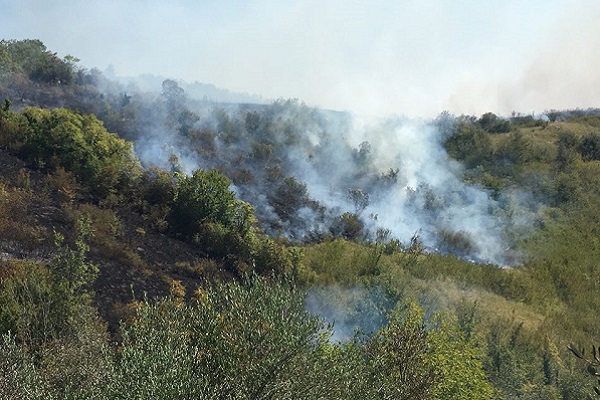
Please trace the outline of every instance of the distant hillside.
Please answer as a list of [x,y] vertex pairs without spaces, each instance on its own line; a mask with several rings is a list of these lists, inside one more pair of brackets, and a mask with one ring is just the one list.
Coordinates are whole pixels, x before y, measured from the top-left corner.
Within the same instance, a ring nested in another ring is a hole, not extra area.
[[[212,84],[198,82],[196,81],[192,83],[178,80],[178,84],[182,87],[191,99],[214,103],[238,103],[265,104],[272,101],[262,98],[261,96],[244,93],[233,92],[223,88],[219,88]],[[129,84],[134,84],[142,91],[160,93],[162,86],[162,82],[170,78],[146,74],[136,77],[115,77],[115,80],[126,86]]]
[[279,100],[269,104],[237,104],[195,100],[186,87],[167,78],[153,94],[110,80],[98,71],[79,68],[74,57],[59,58],[37,40],[12,41],[0,41],[0,232],[0,399],[69,399],[277,398],[379,399],[585,399],[594,394],[596,361],[583,351],[600,338],[596,303],[600,280],[600,116],[596,109],[547,112],[544,116],[517,115],[504,119],[491,112],[478,116],[454,116],[444,112],[432,122],[395,118],[368,121],[346,113],[314,109],[294,100]]

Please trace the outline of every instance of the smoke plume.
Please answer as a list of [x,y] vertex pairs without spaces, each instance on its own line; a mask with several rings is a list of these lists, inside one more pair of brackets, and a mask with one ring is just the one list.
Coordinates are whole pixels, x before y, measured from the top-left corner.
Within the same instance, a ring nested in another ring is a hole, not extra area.
[[510,228],[523,223],[526,212],[520,195],[507,192],[493,198],[487,190],[464,181],[464,166],[447,155],[443,143],[453,130],[455,119],[447,113],[436,120],[421,120],[397,117],[385,119],[362,118],[353,114],[315,109],[295,101],[278,101],[269,105],[229,105],[190,100],[176,82],[169,81],[161,93],[141,115],[143,128],[135,139],[135,147],[144,164],[179,169],[189,174],[196,168],[218,169],[232,179],[237,197],[252,204],[264,230],[271,235],[284,237],[294,242],[308,242],[332,235],[361,240],[374,240],[379,236],[398,239],[407,245],[416,232],[428,251],[453,253],[471,260],[505,266],[519,262],[506,239]]

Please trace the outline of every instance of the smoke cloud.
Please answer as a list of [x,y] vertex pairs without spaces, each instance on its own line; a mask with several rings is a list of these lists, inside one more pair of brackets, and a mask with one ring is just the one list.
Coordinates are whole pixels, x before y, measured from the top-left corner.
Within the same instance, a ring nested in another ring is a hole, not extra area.
[[[130,107],[138,108],[140,133],[135,139],[135,149],[144,163],[165,168],[176,168],[190,174],[194,169],[218,169],[233,180],[233,189],[239,198],[252,204],[264,230],[271,235],[287,238],[293,242],[309,242],[333,235],[357,239],[375,240],[384,232],[387,239],[396,238],[407,246],[416,233],[428,251],[451,253],[479,262],[491,263],[502,266],[513,265],[519,261],[508,239],[511,231],[528,223],[527,196],[506,192],[493,198],[489,192],[464,180],[464,167],[447,155],[443,143],[453,130],[454,118],[447,114],[437,120],[420,120],[408,118],[364,118],[352,114],[320,110],[294,101],[279,101],[269,105],[221,105],[190,100],[174,81],[170,82],[154,100],[134,95]],[[187,123],[180,116],[193,115]]]
[[359,286],[353,287],[328,286],[312,288],[307,294],[305,301],[305,309],[312,314],[317,315],[332,327],[332,335],[330,339],[333,342],[345,342],[352,339],[357,334],[369,335],[376,332],[387,323],[387,314],[396,306],[392,296],[380,287],[365,287]]
[[74,54],[88,67],[101,67],[113,64],[117,75],[134,76],[147,73],[209,83],[238,92],[258,93],[266,98],[296,98],[319,107],[380,116],[396,114],[432,118],[444,109],[456,114],[480,114],[490,111],[500,114],[598,106],[600,95],[596,88],[600,78],[599,37],[600,4],[594,0],[548,0],[488,2],[458,2],[446,0],[361,2],[336,0],[325,3],[312,0],[231,2],[201,2],[181,0],[167,2],[134,0],[126,2],[111,0],[78,2],[59,0],[50,3],[38,0],[3,1],[0,17],[0,36],[6,38],[39,38],[61,55]]
[[[116,86],[108,90],[116,97],[122,91],[133,97],[125,108],[136,110],[129,136],[144,163],[191,172],[197,168],[218,168],[232,179],[237,196],[253,204],[266,232],[302,242],[358,228],[348,216],[353,214],[362,226],[360,236],[373,239],[381,228],[406,243],[416,232],[430,251],[452,252],[476,261],[507,265],[518,262],[509,239],[511,229],[528,224],[531,202],[526,193],[508,192],[493,197],[483,188],[464,182],[464,167],[448,157],[442,145],[447,131],[432,118],[443,110],[468,114],[542,111],[551,108],[591,107],[600,102],[600,92],[594,89],[600,81],[600,51],[599,4],[590,0],[505,1],[492,8],[484,2],[421,1],[342,2],[290,1],[216,2],[102,1],[78,2],[25,0],[4,5],[0,20],[0,36],[7,38],[39,37],[52,50],[81,57],[83,66],[113,65],[117,75],[130,76],[148,73],[210,83],[242,93],[259,94],[267,98],[296,98],[325,109],[349,112],[320,111],[297,102],[277,102],[272,105],[217,105],[188,98],[145,97],[130,87]],[[181,111],[189,111],[190,120],[179,121]]]

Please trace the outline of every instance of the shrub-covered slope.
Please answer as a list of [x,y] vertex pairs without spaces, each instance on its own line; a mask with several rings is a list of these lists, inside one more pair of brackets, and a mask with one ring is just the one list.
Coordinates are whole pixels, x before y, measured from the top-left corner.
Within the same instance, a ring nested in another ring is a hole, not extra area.
[[160,95],[129,92],[95,72],[78,68],[74,57],[59,58],[36,40],[0,42],[0,96],[7,99],[0,113],[0,356],[0,398],[232,398],[581,399],[592,393],[593,382],[584,372],[586,364],[570,354],[566,345],[587,346],[600,336],[594,303],[599,287],[600,118],[595,110],[547,113],[543,118],[517,115],[503,119],[489,112],[480,117],[441,115],[435,122],[419,123],[397,119],[362,125],[348,115],[312,109],[293,101],[279,101],[271,105],[216,105],[189,99],[175,81],[164,81]]

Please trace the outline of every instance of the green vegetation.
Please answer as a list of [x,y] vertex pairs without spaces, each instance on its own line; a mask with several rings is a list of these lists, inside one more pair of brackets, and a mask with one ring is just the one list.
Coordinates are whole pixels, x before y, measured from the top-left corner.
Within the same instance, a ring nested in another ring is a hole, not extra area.
[[[477,263],[448,254],[428,253],[417,231],[409,243],[401,242],[384,229],[369,233],[369,222],[386,216],[366,215],[370,202],[402,177],[396,169],[378,173],[375,149],[366,141],[354,149],[332,138],[311,146],[310,134],[327,136],[320,117],[296,102],[280,101],[262,110],[249,110],[236,118],[221,109],[203,126],[175,81],[166,81],[159,99],[150,105],[134,94],[101,97],[93,82],[102,76],[76,68],[74,58],[59,59],[38,41],[0,41],[0,90],[11,95],[0,111],[0,397],[8,399],[172,399],[177,398],[326,399],[584,399],[596,394],[597,348],[589,359],[579,348],[600,338],[600,327],[595,306],[600,285],[600,118],[594,113],[550,112],[547,120],[518,115],[505,119],[488,112],[478,118],[441,116],[438,122],[448,155],[464,165],[463,179],[487,190],[503,212],[521,215],[506,194],[510,190],[525,198],[527,224],[517,224],[508,231],[506,259],[515,263],[511,269]],[[309,197],[307,186],[283,160],[293,148],[325,171],[337,172],[331,158],[316,156],[347,154],[348,171],[339,171],[352,212],[329,209]],[[152,114],[161,115],[163,127],[176,131],[175,144],[184,144],[216,167],[185,172],[184,160],[167,153],[170,170],[141,165],[127,139],[144,140],[143,129],[154,130]],[[464,232],[441,231],[440,247],[467,255],[472,244]],[[424,184],[408,192],[425,200],[421,206],[435,212],[443,200]],[[261,187],[253,205],[239,199],[239,193]],[[226,142],[232,157],[220,161],[218,148]],[[304,216],[317,224],[329,223],[325,229],[312,231]]]
[[17,152],[24,160],[38,168],[54,171],[61,168],[72,173],[97,196],[104,197],[113,192],[123,191],[140,170],[139,164],[133,152],[131,144],[106,131],[101,121],[92,115],[82,115],[66,109],[55,109],[51,110],[31,107],[18,114],[8,110],[2,111],[1,117],[3,134],[0,142],[1,146]]
[[236,220],[240,221],[239,231],[248,231],[250,227],[245,224],[247,217],[239,216],[242,205],[235,199],[234,193],[229,190],[231,183],[226,177],[214,170],[207,172],[198,169],[190,177],[182,176],[177,183],[175,193],[172,215],[173,226],[177,231],[189,236],[197,233],[200,225],[210,222],[218,223],[228,228],[232,228]]
[[10,40],[4,40],[0,41],[0,56],[1,63],[0,74],[24,74],[33,81],[45,83],[58,84],[69,84],[74,80],[75,76],[74,64],[79,61],[75,58],[71,56],[67,56],[63,59],[61,59],[51,52],[47,50],[45,45],[40,40],[21,40],[20,41]]

